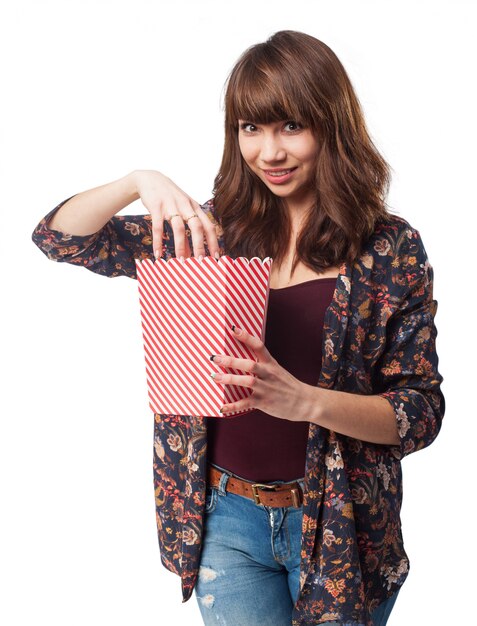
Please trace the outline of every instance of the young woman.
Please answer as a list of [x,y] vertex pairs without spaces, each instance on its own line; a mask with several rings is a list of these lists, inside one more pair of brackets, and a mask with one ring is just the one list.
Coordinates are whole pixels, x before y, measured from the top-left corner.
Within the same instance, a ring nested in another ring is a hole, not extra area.
[[[389,213],[385,204],[390,170],[369,137],[357,97],[341,63],[327,45],[306,34],[284,30],[244,52],[229,77],[225,99],[225,146],[212,200],[201,206],[158,171],[135,171],[116,181],[71,197],[41,219],[32,238],[51,260],[68,262],[108,276],[136,276],[134,258],[218,255],[273,257],[265,343],[237,328],[229,330],[255,352],[256,360],[237,359],[229,355],[210,355],[217,384],[237,384],[253,389],[249,398],[223,407],[223,412],[249,411],[231,419],[156,414],[154,457],[157,522],[162,561],[165,567],[181,576],[184,602],[195,592],[204,623],[242,626],[343,624],[384,626],[408,572],[409,560],[404,550],[400,524],[401,458],[430,444],[438,434],[445,409],[435,344],[433,274],[419,232],[404,219]],[[150,214],[119,216],[115,213],[139,198]]]

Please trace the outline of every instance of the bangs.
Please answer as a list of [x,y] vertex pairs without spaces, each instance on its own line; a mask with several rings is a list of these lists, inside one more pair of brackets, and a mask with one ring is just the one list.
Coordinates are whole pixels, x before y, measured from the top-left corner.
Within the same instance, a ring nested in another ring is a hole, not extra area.
[[260,124],[265,124],[285,120],[295,121],[304,126],[313,126],[313,114],[306,105],[306,101],[301,95],[303,85],[299,84],[281,64],[273,63],[273,59],[257,59],[253,55],[239,64],[230,78],[227,88],[225,105],[228,123],[237,129],[239,119]]

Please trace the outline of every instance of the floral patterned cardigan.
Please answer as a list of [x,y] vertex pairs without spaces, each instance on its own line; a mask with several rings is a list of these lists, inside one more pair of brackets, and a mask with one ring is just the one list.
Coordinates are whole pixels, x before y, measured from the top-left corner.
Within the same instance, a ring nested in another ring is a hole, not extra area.
[[[374,626],[369,613],[401,587],[408,575],[409,561],[403,546],[400,517],[402,494],[401,458],[431,444],[439,432],[445,409],[435,343],[437,332],[434,322],[438,302],[433,299],[433,273],[419,232],[401,217],[392,216],[390,223],[379,222],[356,263],[342,264],[331,303],[325,314],[322,350],[322,367],[317,386],[359,394],[381,394],[394,407],[401,445],[382,445],[350,438],[310,423],[306,457],[301,554],[300,594],[291,617],[293,626],[310,626],[328,621],[353,622]],[[207,440],[206,419],[191,415],[156,414],[154,433],[154,480],[158,537],[162,564],[182,578],[183,603],[191,597],[198,574],[204,519]],[[125,276],[136,278],[135,258],[152,258],[151,215],[114,216],[99,232],[86,236],[74,236],[49,229],[48,221],[65,201],[42,218],[32,234],[33,242],[53,261],[66,262],[109,277]],[[172,229],[164,222],[162,258],[175,257]],[[216,227],[221,254],[224,254],[222,230],[215,215],[212,200],[201,206]],[[185,230],[191,244],[190,230]]]

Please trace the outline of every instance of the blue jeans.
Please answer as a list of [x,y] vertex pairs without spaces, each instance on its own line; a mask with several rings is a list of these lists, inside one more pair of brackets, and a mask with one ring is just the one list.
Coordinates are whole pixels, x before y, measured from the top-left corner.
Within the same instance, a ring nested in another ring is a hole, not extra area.
[[[199,576],[195,588],[195,594],[205,626],[290,626],[294,603],[298,597],[303,508],[286,507],[282,508],[256,505],[252,499],[225,491],[229,474],[223,471],[219,486],[215,488],[207,487],[204,530]],[[397,593],[373,611],[372,617],[376,626],[385,626],[396,599]],[[335,625],[339,622],[324,622],[320,626]],[[299,482],[303,489],[303,478]],[[278,484],[285,481],[273,481]],[[362,626],[355,623],[351,626]]]

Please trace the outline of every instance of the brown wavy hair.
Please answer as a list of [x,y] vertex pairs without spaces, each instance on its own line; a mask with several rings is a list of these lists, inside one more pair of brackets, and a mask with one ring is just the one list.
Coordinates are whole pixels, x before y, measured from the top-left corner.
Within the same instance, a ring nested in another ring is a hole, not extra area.
[[225,93],[225,141],[222,162],[214,184],[214,211],[222,226],[226,253],[232,256],[261,257],[271,256],[278,265],[283,261],[289,248],[292,225],[283,200],[272,193],[248,167],[241,156],[238,140],[239,119],[259,124],[293,120],[312,130],[320,145],[314,183],[316,201],[308,212],[298,235],[292,273],[299,261],[319,273],[346,260],[352,263],[359,254],[363,244],[373,232],[378,220],[386,221],[390,218],[385,202],[390,183],[390,167],[376,149],[367,131],[361,107],[345,69],[333,51],[324,43],[309,35],[293,31],[279,31],[263,43],[252,46],[243,53],[227,79]]

